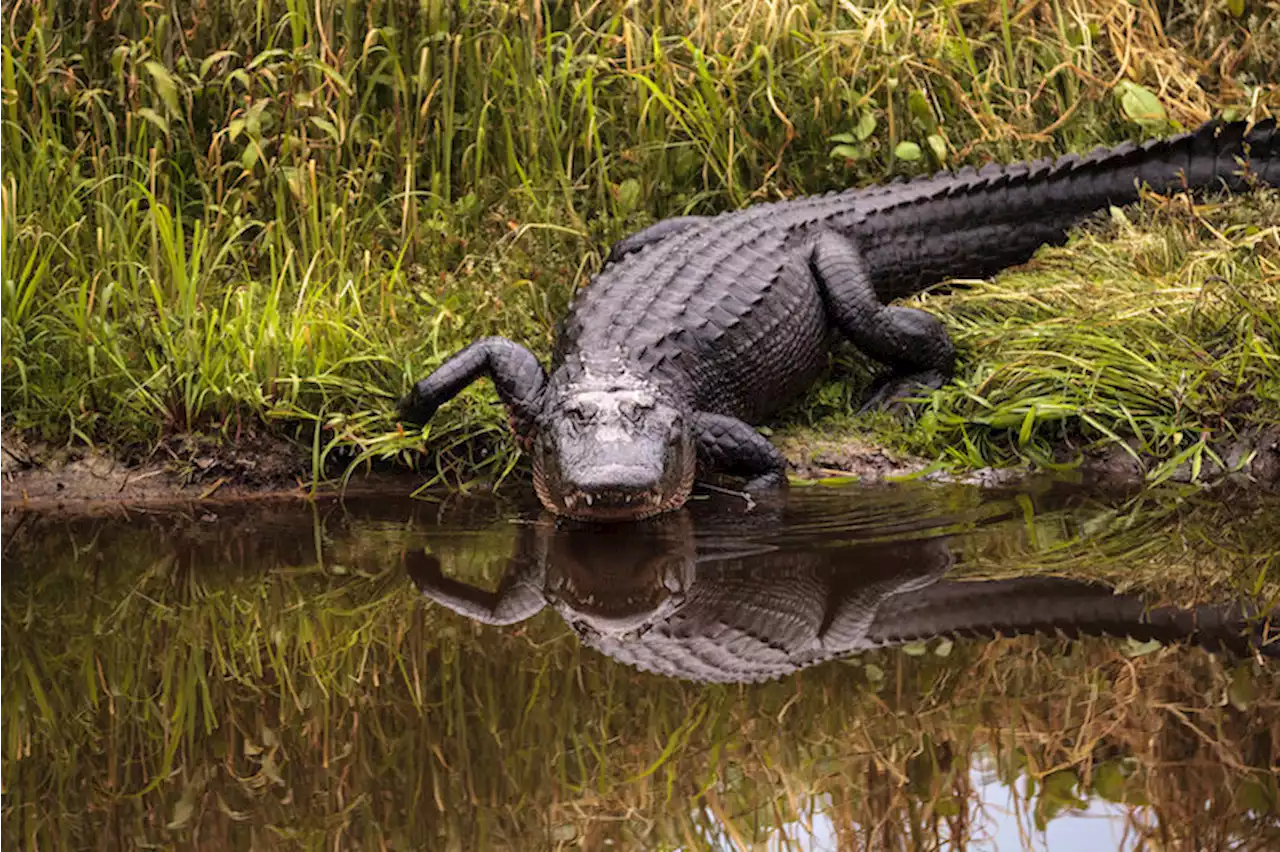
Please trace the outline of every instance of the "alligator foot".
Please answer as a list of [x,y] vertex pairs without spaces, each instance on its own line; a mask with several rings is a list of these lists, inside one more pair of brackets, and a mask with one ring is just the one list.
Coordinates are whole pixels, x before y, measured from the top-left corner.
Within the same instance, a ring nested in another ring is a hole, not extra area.
[[746,489],[747,497],[781,494],[787,483],[785,458],[770,442],[747,423],[732,417],[700,411],[694,418],[693,424],[699,460],[708,471],[747,478]]
[[903,416],[915,413],[919,406],[909,403],[908,399],[917,398],[941,387],[948,381],[950,376],[937,369],[903,375],[899,374],[891,374],[880,379],[874,383],[866,400],[860,408],[858,413],[867,413],[873,411],[886,411],[898,416]]

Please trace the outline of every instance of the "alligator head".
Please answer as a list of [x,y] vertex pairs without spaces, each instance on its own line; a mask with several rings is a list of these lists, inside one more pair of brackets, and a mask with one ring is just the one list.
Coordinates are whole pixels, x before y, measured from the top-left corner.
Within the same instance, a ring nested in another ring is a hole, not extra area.
[[698,568],[692,522],[686,510],[670,513],[621,529],[593,524],[544,527],[539,533],[540,558],[546,561],[546,590],[548,601],[580,635],[635,636],[669,617],[683,605]]
[[596,375],[584,370],[571,381],[554,381],[548,386],[535,434],[533,461],[535,490],[544,506],[555,514],[588,521],[637,520],[681,507],[691,493],[696,471],[695,443],[689,415],[684,406],[654,385],[622,370]]

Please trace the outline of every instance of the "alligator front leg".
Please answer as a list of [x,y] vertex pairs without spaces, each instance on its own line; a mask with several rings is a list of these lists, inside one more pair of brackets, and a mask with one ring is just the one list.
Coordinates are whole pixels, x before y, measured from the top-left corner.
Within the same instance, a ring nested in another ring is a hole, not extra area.
[[778,488],[786,484],[785,458],[769,441],[748,424],[733,417],[699,411],[694,417],[693,424],[699,460],[709,470],[747,478],[747,491],[754,491]]
[[542,578],[538,571],[522,571],[519,566],[508,566],[508,571],[496,593],[444,576],[438,557],[419,550],[407,552],[404,557],[407,573],[422,593],[435,602],[461,615],[481,623],[500,626],[515,624],[525,620],[540,612],[546,606],[546,597],[542,590]]
[[508,409],[517,433],[524,437],[531,435],[542,392],[546,383],[546,374],[534,355],[524,347],[502,337],[488,337],[474,342],[454,355],[427,377],[416,383],[412,391],[400,401],[397,417],[410,423],[421,424],[428,422],[440,406],[455,396],[468,385],[483,375],[488,375],[495,384],[500,398]]
[[605,263],[613,263],[628,255],[706,220],[706,217],[696,216],[682,216],[662,220],[649,227],[625,237],[613,245]]
[[938,388],[954,375],[955,349],[939,320],[924,311],[882,304],[877,296],[866,260],[850,239],[832,232],[825,232],[816,239],[810,259],[810,265],[836,325],[845,336],[867,355],[890,366],[892,373],[872,395],[864,408],[880,407],[918,388]]

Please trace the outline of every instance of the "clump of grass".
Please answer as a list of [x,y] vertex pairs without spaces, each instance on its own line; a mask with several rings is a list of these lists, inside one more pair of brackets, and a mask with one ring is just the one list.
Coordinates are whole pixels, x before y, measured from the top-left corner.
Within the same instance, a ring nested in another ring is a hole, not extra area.
[[[341,4],[237,0],[217,7],[22,3],[6,18],[3,63],[5,180],[0,188],[4,350],[0,374],[7,424],[51,439],[123,445],[193,430],[233,436],[247,418],[325,451],[341,445],[441,472],[494,477],[512,468],[516,451],[487,389],[471,390],[423,433],[404,434],[389,417],[394,399],[463,342],[485,333],[506,333],[546,353],[557,316],[613,239],[657,217],[717,210],[961,164],[1059,153],[1194,125],[1215,113],[1262,116],[1277,103],[1277,27],[1261,10],[1058,0],[1013,11],[1007,4],[942,6],[912,0],[884,5],[639,3],[628,6],[513,6],[504,2],[384,4],[369,12]],[[1142,440],[1166,448],[1180,423],[1138,424]],[[958,428],[944,415],[925,440],[954,451]],[[1037,414],[1028,424],[1033,445],[1053,441],[1060,424]],[[978,440],[977,456],[1008,457],[1008,449]],[[977,341],[979,314],[969,313],[967,339]],[[1174,389],[1180,376],[1154,377]]]

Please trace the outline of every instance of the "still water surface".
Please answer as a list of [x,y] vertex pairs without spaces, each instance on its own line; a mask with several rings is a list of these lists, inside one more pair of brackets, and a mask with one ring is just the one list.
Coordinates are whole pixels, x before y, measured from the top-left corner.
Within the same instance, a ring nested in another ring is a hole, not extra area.
[[3,625],[4,847],[9,848],[135,848],[730,849],[1279,849],[1280,684],[1266,614],[1280,586],[1280,501],[1182,492],[1100,497],[1054,485],[1007,492],[905,485],[881,488],[795,487],[786,501],[755,507],[721,494],[651,523],[601,528],[555,523],[530,505],[474,496],[408,501],[382,498],[155,507],[87,516],[8,514],[4,520]]

